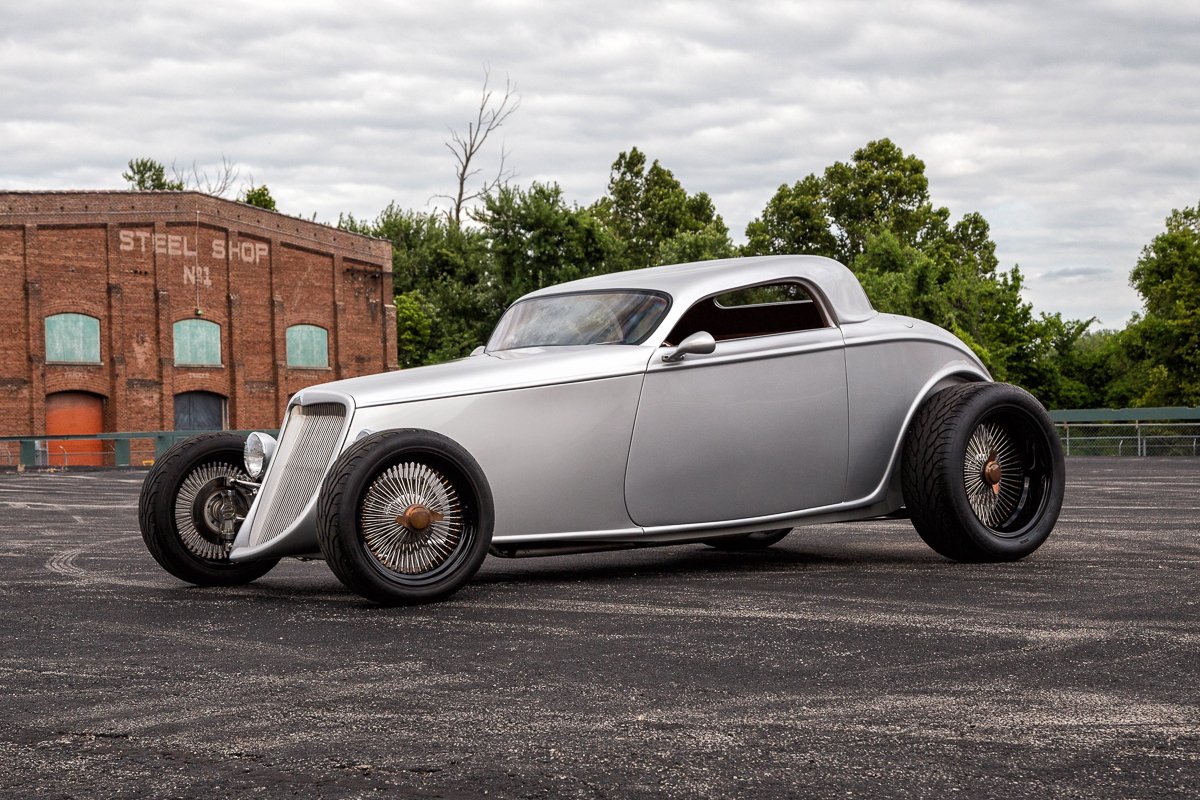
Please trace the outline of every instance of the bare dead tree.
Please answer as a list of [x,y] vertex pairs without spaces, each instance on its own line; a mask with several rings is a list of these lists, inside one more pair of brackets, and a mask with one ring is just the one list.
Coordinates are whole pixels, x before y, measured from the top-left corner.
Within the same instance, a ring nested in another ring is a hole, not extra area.
[[467,186],[482,170],[478,165],[477,157],[491,134],[498,130],[520,106],[520,98],[513,83],[507,77],[503,94],[497,97],[490,87],[490,69],[485,68],[481,97],[475,121],[468,123],[465,135],[449,127],[450,139],[443,144],[454,156],[456,167],[455,171],[457,188],[455,195],[435,195],[450,201],[450,208],[446,211],[447,219],[457,225],[461,223],[464,208],[473,200],[486,194],[512,177],[512,172],[505,168],[507,152],[501,147],[499,166],[495,178],[485,181],[473,190]]
[[171,168],[174,180],[188,188],[214,196],[223,196],[235,183],[239,174],[239,168],[222,153],[220,166],[215,168],[212,177],[207,170],[200,170],[194,160],[190,169],[179,170],[173,161]]

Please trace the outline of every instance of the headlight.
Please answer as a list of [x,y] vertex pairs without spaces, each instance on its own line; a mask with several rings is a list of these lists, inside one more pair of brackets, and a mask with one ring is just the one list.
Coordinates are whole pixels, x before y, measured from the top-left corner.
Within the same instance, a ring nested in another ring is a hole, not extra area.
[[244,450],[244,461],[246,470],[251,479],[258,480],[265,471],[277,446],[277,441],[269,435],[261,432],[253,432],[247,438]]

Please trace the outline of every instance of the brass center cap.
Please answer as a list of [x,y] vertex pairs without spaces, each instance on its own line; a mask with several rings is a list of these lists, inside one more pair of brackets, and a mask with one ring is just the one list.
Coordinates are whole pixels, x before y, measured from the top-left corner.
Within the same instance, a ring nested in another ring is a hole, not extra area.
[[995,486],[1000,482],[1002,474],[1000,464],[996,461],[989,461],[985,466],[983,472],[984,479],[991,485]]
[[433,516],[429,509],[421,505],[412,505],[405,510],[404,514],[396,519],[402,525],[412,530],[420,531],[428,527],[432,521]]

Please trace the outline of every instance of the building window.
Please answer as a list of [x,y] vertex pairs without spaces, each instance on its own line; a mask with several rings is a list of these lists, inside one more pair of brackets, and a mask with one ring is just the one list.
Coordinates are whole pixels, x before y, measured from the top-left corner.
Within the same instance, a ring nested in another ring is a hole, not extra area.
[[173,328],[174,350],[174,358],[176,366],[221,366],[221,333],[219,325],[211,321],[195,319],[185,319],[175,323]]
[[289,368],[329,368],[328,345],[328,331],[318,326],[302,324],[289,327],[286,332],[287,362]]
[[65,313],[46,317],[45,322],[46,363],[83,363],[96,364],[100,363],[100,323],[97,318],[81,314]]

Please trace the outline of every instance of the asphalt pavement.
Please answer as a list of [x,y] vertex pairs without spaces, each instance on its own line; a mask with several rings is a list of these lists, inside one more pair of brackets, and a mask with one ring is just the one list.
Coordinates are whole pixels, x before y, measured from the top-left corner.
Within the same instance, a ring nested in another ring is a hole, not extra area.
[[702,545],[523,560],[488,559],[474,582],[447,602],[416,608],[380,609],[345,591],[323,563],[286,561],[250,587],[198,590],[163,573],[142,546],[134,508],[144,472],[115,470],[0,475],[0,797],[418,797],[732,797],[1195,798],[1200,792],[1200,459],[1069,459],[1066,507],[1049,542],[1022,563],[959,566],[932,553],[904,520],[800,528],[765,553],[729,554]]

